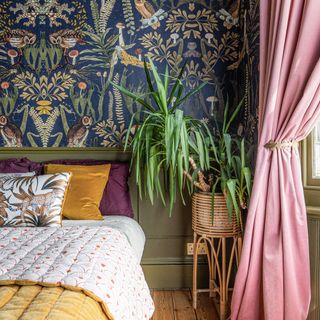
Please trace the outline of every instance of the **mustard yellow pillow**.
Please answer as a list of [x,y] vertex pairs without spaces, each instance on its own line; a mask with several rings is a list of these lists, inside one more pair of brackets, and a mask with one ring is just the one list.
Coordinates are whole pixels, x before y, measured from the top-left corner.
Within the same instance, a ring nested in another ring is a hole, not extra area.
[[65,202],[62,211],[62,215],[68,219],[77,220],[103,220],[99,207],[102,197],[104,189],[107,183],[111,166],[111,164],[90,166],[53,164],[49,164],[44,167],[45,174],[64,172],[71,172],[72,174],[66,196]]

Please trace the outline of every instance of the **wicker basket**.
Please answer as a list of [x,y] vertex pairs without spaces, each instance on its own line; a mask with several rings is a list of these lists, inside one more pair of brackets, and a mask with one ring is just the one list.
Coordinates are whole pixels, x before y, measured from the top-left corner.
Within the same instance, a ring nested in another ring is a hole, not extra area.
[[212,225],[212,197],[211,193],[197,192],[192,195],[192,228],[196,233],[210,237],[225,237],[236,236],[241,233],[241,228],[239,223],[237,223],[236,215],[233,215],[232,219],[229,219],[227,207],[225,198],[223,194],[216,194],[214,200],[214,220]]

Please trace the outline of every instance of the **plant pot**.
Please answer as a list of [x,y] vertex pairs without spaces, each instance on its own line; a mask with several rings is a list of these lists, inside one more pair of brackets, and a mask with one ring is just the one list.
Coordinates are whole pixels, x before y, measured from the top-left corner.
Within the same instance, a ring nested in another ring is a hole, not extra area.
[[215,194],[214,199],[214,216],[212,219],[212,197],[211,193],[198,192],[192,194],[192,227],[195,232],[201,235],[205,235],[209,237],[226,237],[235,236],[241,234],[241,221],[239,224],[234,213],[231,218],[229,218],[228,211],[225,198],[223,194]]

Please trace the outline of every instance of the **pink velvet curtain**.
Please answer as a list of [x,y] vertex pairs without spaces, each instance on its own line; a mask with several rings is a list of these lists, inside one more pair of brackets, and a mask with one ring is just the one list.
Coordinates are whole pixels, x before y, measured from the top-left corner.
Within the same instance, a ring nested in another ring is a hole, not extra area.
[[310,299],[310,284],[307,223],[298,148],[290,147],[269,150],[264,146],[271,140],[278,142],[299,141],[305,138],[313,128],[320,112],[320,0],[260,0],[260,7],[260,118],[258,152],[253,192],[248,215],[242,256],[236,280],[232,303],[232,319],[247,320],[298,320],[307,318]]

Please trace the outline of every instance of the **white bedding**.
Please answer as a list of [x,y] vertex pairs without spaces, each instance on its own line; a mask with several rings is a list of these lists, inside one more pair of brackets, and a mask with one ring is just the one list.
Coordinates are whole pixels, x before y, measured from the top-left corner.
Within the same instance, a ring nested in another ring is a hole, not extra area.
[[16,284],[23,284],[27,281],[51,286],[56,285],[68,288],[76,287],[81,289],[90,296],[94,296],[102,305],[107,314],[114,320],[135,320],[150,319],[154,310],[153,302],[140,265],[134,253],[125,236],[117,230],[105,226],[97,227],[79,226],[75,227],[51,228],[0,228],[0,279],[1,285]]
[[143,231],[141,227],[134,219],[124,216],[104,216],[104,220],[62,220],[62,227],[81,226],[93,226],[91,227],[100,226],[106,226],[110,227],[119,231],[126,236],[136,255],[140,263],[143,253],[146,239]]

